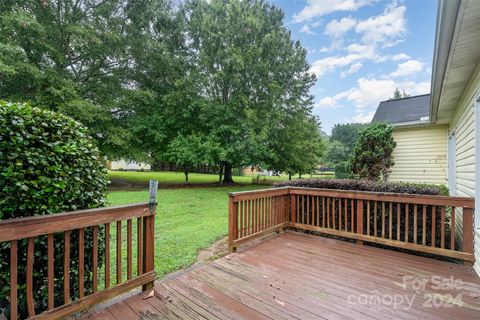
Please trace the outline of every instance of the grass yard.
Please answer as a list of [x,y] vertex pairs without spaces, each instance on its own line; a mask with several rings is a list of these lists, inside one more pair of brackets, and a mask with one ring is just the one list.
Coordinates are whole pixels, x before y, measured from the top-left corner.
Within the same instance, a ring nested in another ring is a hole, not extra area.
[[[109,175],[110,179],[119,179],[134,183],[144,183],[148,185],[149,180],[158,180],[160,184],[181,184],[185,183],[185,177],[183,173],[179,172],[178,173],[169,171],[155,172],[118,171],[109,171]],[[189,184],[210,184],[218,182],[218,175],[214,174],[189,173]],[[282,175],[280,176],[274,176],[270,177],[264,176],[260,176],[259,183],[262,184],[268,184],[288,180],[288,175]],[[243,176],[234,176],[233,179],[236,183],[243,184],[252,184],[252,179],[258,175],[245,175]],[[332,172],[327,172],[320,175],[304,175],[303,178],[330,178],[334,176]],[[297,175],[292,178],[297,179],[299,175]]]
[[[241,186],[237,187],[213,188],[160,189],[157,195],[158,206],[155,221],[155,269],[159,277],[176,270],[190,266],[196,261],[197,254],[200,249],[209,247],[214,241],[228,234],[228,192],[250,190],[262,188],[261,186]],[[108,198],[112,205],[118,205],[148,201],[148,191],[118,191],[109,193]],[[122,245],[123,277],[126,278],[126,222],[122,222],[122,229],[123,247]],[[115,265],[115,249],[116,229],[114,224],[111,224],[111,264],[114,271]],[[134,220],[133,225],[133,270],[136,274],[136,224]],[[112,281],[115,281],[115,275],[112,271]]]

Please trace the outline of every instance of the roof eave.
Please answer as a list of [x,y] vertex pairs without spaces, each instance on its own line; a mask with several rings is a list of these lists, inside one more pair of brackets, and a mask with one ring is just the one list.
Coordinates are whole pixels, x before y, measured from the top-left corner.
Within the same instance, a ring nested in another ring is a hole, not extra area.
[[431,92],[430,115],[431,122],[436,122],[439,103],[449,56],[451,48],[456,22],[461,0],[442,0],[438,2],[437,20],[436,25],[435,46],[433,60],[433,65],[431,85]]

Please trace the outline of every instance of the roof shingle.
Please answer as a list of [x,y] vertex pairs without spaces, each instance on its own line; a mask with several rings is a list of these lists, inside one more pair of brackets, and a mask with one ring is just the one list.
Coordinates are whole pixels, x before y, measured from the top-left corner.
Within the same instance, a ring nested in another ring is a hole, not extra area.
[[412,122],[421,122],[421,118],[429,117],[430,99],[430,94],[416,96],[392,100],[381,101],[371,122],[384,122],[393,125]]

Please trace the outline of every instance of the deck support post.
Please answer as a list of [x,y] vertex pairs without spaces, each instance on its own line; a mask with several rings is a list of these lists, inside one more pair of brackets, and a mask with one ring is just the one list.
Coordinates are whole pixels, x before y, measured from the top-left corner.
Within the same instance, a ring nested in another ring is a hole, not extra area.
[[[356,200],[357,205],[356,216],[356,233],[362,235],[363,235],[363,200]],[[360,240],[355,241],[359,244],[363,244],[363,242],[364,241]]]
[[236,247],[234,246],[234,242],[238,237],[237,218],[237,214],[238,202],[234,202],[234,198],[230,194],[229,199],[229,233],[228,242],[229,252],[231,253],[236,251]]
[[[464,206],[463,210],[463,214],[462,235],[463,240],[462,247],[462,251],[464,252],[473,254],[474,233],[473,222],[473,209],[471,208],[465,208]],[[468,261],[464,260],[464,264],[468,265]],[[470,264],[473,265],[473,263]]]
[[[154,270],[154,215],[143,217],[143,273],[147,273]],[[154,281],[142,285],[142,291],[145,291],[154,288]]]

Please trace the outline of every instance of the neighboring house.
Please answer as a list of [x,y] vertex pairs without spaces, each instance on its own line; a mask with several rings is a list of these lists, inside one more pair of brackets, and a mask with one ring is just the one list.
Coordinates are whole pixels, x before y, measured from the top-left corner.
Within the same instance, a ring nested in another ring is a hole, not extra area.
[[121,159],[122,160],[111,161],[107,161],[107,168],[110,170],[119,170],[134,171],[147,170],[151,170],[151,165],[149,164],[132,161]]
[[[440,183],[447,182],[451,195],[472,197],[476,197],[476,207],[480,209],[480,35],[480,1],[476,0],[439,1],[430,100],[427,113],[425,110],[426,95],[381,103],[374,120],[388,122],[395,126],[394,135],[398,145],[394,155],[396,164],[393,168],[392,180],[435,182]],[[480,213],[475,215],[475,252],[476,258],[475,269],[480,275]],[[446,163],[442,159],[446,148]],[[391,117],[383,115],[389,111],[392,113]],[[420,109],[413,113],[412,108]],[[416,101],[418,105],[410,105]],[[391,105],[396,105],[395,111]],[[443,173],[446,164],[447,171]]]

